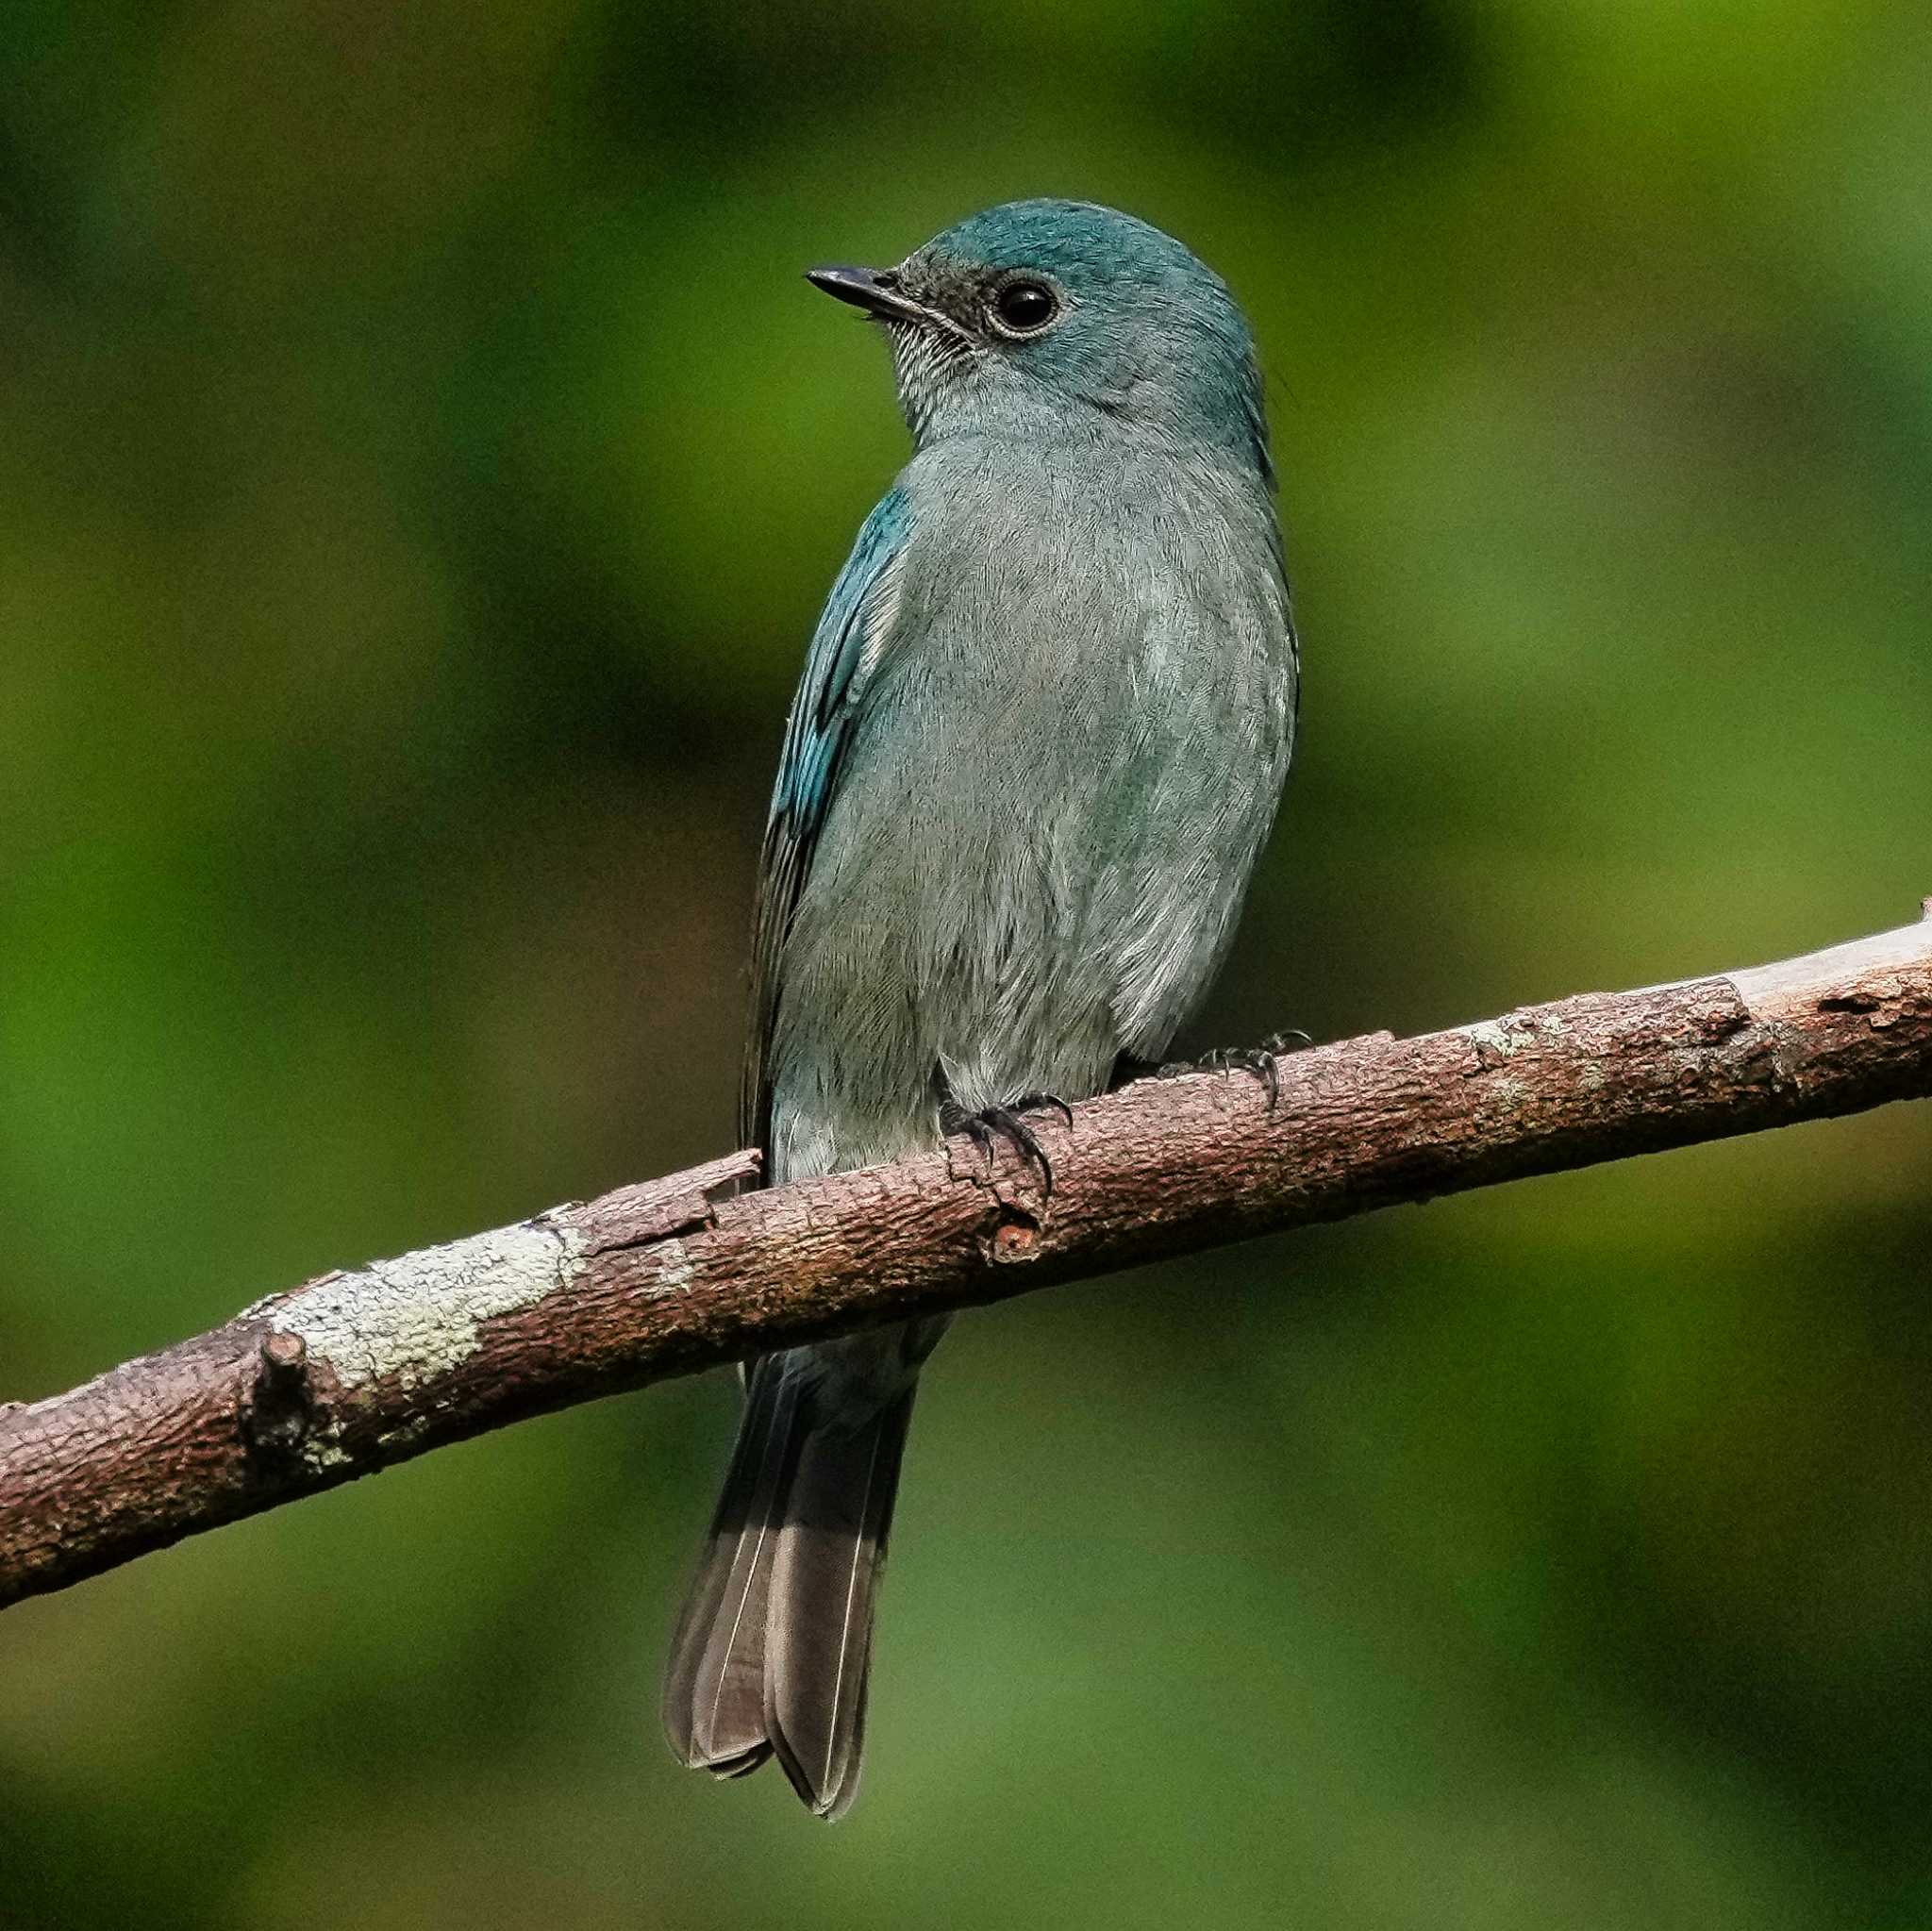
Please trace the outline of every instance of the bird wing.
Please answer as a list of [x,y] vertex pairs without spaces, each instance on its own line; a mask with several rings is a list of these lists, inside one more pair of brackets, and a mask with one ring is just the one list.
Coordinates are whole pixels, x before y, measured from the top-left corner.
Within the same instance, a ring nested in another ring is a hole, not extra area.
[[885,496],[864,523],[818,624],[790,715],[761,854],[754,923],[752,1021],[741,1088],[741,1130],[746,1141],[770,1155],[772,1098],[768,1057],[778,1005],[778,959],[809,870],[818,839],[836,793],[843,759],[868,689],[874,685],[890,629],[899,563],[910,530],[909,504],[897,487]]

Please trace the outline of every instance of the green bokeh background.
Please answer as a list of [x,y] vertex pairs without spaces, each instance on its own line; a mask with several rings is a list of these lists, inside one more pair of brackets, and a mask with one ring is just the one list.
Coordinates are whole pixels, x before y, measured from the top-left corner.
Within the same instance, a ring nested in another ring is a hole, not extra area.
[[[1185,236],[1235,284],[1264,345],[1306,649],[1305,736],[1283,824],[1197,1042],[1449,1024],[1526,1000],[1752,963],[1908,920],[1932,883],[1932,35],[1923,8],[1824,0],[1307,0],[1301,5],[540,4],[540,0],[15,0],[0,36],[0,1398],[42,1395],[314,1273],[497,1224],[729,1147],[751,869],[784,707],[819,599],[905,446],[878,343],[798,279],[814,258],[889,259],[972,208],[1025,191],[1124,204]],[[1493,1191],[1034,1298],[960,1323],[921,1401],[886,1601],[866,1797],[834,1832],[808,1821],[775,1774],[723,1790],[672,1766],[653,1708],[665,1629],[726,1447],[733,1396],[717,1376],[526,1424],[10,1611],[0,1627],[0,1918],[8,1927],[660,1926],[1906,1927],[1932,1925],[1932,1109],[1891,1111]]]

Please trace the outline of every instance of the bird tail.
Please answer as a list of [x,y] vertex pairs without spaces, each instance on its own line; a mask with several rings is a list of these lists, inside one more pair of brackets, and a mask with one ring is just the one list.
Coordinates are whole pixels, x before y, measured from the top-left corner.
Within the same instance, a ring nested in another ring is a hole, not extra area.
[[738,1441],[721,1498],[673,1640],[661,1706],[666,1731],[680,1760],[725,1777],[749,1773],[774,1753],[799,1795],[818,1816],[838,1818],[858,1794],[874,1606],[916,1383],[880,1405],[838,1402],[836,1385],[771,1355],[752,1365]]

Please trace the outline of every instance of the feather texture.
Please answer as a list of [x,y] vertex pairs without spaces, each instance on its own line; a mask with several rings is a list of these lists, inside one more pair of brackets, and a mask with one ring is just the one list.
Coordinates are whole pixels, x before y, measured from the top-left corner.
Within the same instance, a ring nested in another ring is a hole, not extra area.
[[834,792],[856,716],[880,662],[891,622],[895,566],[909,532],[907,498],[895,488],[869,514],[829,598],[808,652],[803,676],[791,711],[762,849],[754,917],[752,1028],[743,1072],[740,1132],[747,1142],[763,1148],[769,1144],[771,1101],[768,1051],[779,986],[778,958]]

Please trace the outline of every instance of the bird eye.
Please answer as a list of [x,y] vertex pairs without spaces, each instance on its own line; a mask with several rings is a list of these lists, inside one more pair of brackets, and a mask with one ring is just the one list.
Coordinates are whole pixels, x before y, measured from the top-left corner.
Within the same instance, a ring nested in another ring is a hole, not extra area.
[[1023,337],[1040,333],[1056,320],[1061,306],[1053,290],[1039,281],[1021,279],[1007,284],[995,297],[991,312],[995,327],[1008,336]]

